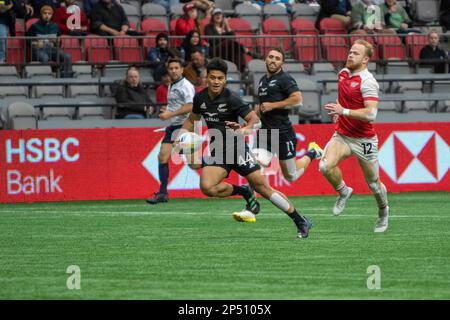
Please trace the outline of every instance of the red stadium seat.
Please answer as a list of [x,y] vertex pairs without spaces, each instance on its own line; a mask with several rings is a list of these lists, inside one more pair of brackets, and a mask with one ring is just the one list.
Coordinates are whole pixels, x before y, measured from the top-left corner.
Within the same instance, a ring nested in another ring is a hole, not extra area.
[[61,47],[65,53],[67,53],[71,54],[72,58],[72,62],[74,63],[78,61],[83,61],[83,58],[82,51],[79,39],[69,36],[65,35],[61,35]]
[[309,63],[313,62],[318,61],[319,57],[318,46],[318,37],[315,35],[298,34],[294,37],[295,41],[295,58],[300,61],[304,63]]
[[428,36],[426,35],[415,34],[411,34],[406,36],[406,43],[408,51],[408,56],[414,60],[419,60],[420,58],[420,52],[422,48],[428,44]]
[[[289,36],[288,27],[283,21],[276,18],[269,18],[263,21],[263,32],[265,35],[278,36]],[[287,51],[290,49],[290,37],[268,37],[262,41],[264,47],[268,47],[263,50],[264,55],[270,47],[280,47]],[[261,41],[258,42],[261,43]]]
[[295,18],[297,19],[292,20],[291,25],[292,34],[300,34],[298,33],[305,34],[318,34],[318,32],[313,22],[310,20],[299,18]]
[[343,24],[339,21],[335,19],[331,18],[325,18],[320,21],[320,29],[321,33],[328,34],[347,34],[347,32]]
[[25,40],[22,39],[8,38],[7,41],[6,64],[15,64],[18,68],[26,62],[25,59],[24,51],[25,45]]
[[121,62],[138,62],[142,61],[141,50],[139,45],[137,39],[130,37],[125,37],[121,38],[113,38],[114,48],[114,55],[115,59]]
[[27,32],[29,30],[32,24],[36,23],[39,19],[37,18],[29,18],[31,19],[27,20],[25,24],[26,28],[25,28]]
[[141,25],[142,33],[143,31],[148,38],[144,38],[143,45],[145,49],[145,52],[148,52],[149,48],[157,46],[156,45],[156,35],[162,32],[167,33],[168,33],[168,30],[167,30],[164,22],[159,19],[155,18],[146,18],[146,19],[142,21]]
[[406,52],[405,48],[402,43],[400,38],[397,36],[391,36],[385,35],[387,36],[380,36],[376,37],[379,50],[379,55],[382,59],[386,60],[391,59],[395,59],[406,60]]
[[254,43],[253,39],[248,36],[253,36],[256,34],[255,33],[252,29],[251,24],[248,20],[241,18],[229,18],[229,22],[230,28],[234,31],[236,36],[236,40],[243,45],[249,47],[253,47]]
[[93,34],[89,34],[84,43],[86,52],[86,59],[91,63],[108,63],[111,59],[111,53],[109,45],[107,39],[101,37]]
[[23,23],[22,23],[18,21],[16,21],[15,26],[16,31],[16,35],[17,37],[24,36],[25,32]]
[[344,62],[347,60],[347,56],[348,52],[346,39],[345,37],[341,37],[334,35],[336,36],[325,37],[321,38],[322,52],[324,58],[331,62],[335,65],[340,62]]

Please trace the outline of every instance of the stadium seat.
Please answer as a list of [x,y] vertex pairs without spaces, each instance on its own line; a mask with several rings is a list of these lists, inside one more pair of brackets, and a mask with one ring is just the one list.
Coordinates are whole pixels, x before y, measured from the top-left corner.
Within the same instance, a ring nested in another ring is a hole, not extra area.
[[154,18],[147,18],[142,21],[141,25],[141,29],[145,34],[146,38],[144,38],[143,45],[145,49],[145,53],[147,53],[149,49],[156,46],[156,35],[162,32],[168,33],[167,27],[166,26],[161,20]]
[[[241,79],[240,72],[228,71],[227,75],[227,79],[228,81],[231,80],[240,81]],[[236,93],[239,94],[239,92],[241,88],[241,84],[239,83],[228,83],[227,86],[227,88]]]
[[61,39],[61,47],[65,53],[71,54],[72,60],[73,63],[84,60],[83,58],[82,47],[80,43],[79,39],[70,36],[64,35],[62,35],[60,39]]
[[37,98],[42,98],[51,96],[54,97],[54,96],[62,98],[64,97],[64,93],[63,86],[59,86],[55,85],[56,86],[49,85],[45,85],[47,86],[35,86],[34,89],[34,97]]
[[215,7],[220,8],[223,10],[224,15],[229,16],[229,15],[233,15],[235,12],[233,5],[233,1],[225,0],[215,0]]
[[18,74],[16,66],[12,65],[0,65],[0,80],[4,80],[6,79],[3,77],[17,78],[15,79],[19,78],[19,74]]
[[318,32],[313,22],[312,21],[301,18],[297,18],[291,21],[291,26],[292,34],[309,34],[318,35]]
[[9,64],[15,64],[17,68],[19,68],[26,63],[25,54],[25,40],[21,39],[12,38],[8,38],[7,40],[7,44],[6,63]]
[[294,18],[298,17],[302,17],[304,19],[312,22],[315,21],[317,16],[320,9],[320,7],[318,6],[313,6],[308,4],[302,3],[293,3],[292,6],[293,16]]
[[77,118],[81,120],[104,119],[108,118],[104,112],[102,107],[82,107],[83,102],[81,102],[80,105],[81,106],[78,111],[78,115]]
[[25,35],[25,28],[23,19],[16,19],[15,28],[16,33],[16,37],[20,37]]
[[306,74],[306,72],[303,63],[300,63],[296,61],[292,61],[286,60],[283,66],[283,71],[288,72],[291,74],[298,73],[302,73]]
[[[167,29],[168,25],[168,17],[166,9],[162,6],[158,4],[148,2],[143,5],[141,9],[142,13],[142,17],[144,21],[146,18],[150,18],[155,19],[160,21],[164,24],[165,28],[163,29]],[[144,30],[143,28],[140,29]]]
[[347,32],[343,24],[339,21],[335,19],[331,18],[325,18],[320,21],[320,30],[322,34],[347,34]]
[[426,23],[439,21],[439,11],[440,1],[438,0],[422,0],[414,2],[416,7],[415,10],[416,15],[415,16],[415,20]]
[[72,68],[74,72],[74,78],[86,78],[90,79],[93,78],[92,67],[93,66],[89,65],[85,64],[87,65],[73,65]]
[[60,107],[44,107],[42,113],[42,118],[43,120],[56,121],[62,119],[72,119],[73,115],[73,110],[72,108]]
[[346,38],[335,35],[331,36],[322,37],[320,40],[322,48],[322,54],[324,58],[336,65],[339,63],[345,62],[347,59],[347,55],[348,51],[347,47]]
[[184,13],[183,9],[184,3],[176,3],[170,7],[170,15],[172,19],[170,20],[174,20],[175,17],[178,17],[183,15]]
[[406,43],[408,51],[408,55],[411,59],[415,60],[419,60],[420,58],[420,52],[423,47],[428,44],[428,36],[426,35],[415,34],[411,34],[406,36]]
[[298,83],[300,89],[302,93],[303,99],[303,106],[298,109],[298,114],[300,118],[307,119],[316,119],[321,115],[320,99],[319,88],[318,90],[317,85],[315,82],[304,79]]
[[99,94],[98,86],[92,85],[71,85],[69,88],[70,96],[71,98],[75,98],[81,96],[85,97],[88,96],[90,97],[94,96],[98,96]]
[[40,19],[36,18],[32,18],[28,19],[25,23],[25,30],[28,31],[30,29],[31,25],[32,25],[38,21]]
[[285,23],[277,18],[270,18],[263,21],[263,32],[257,40],[258,47],[261,48],[260,52],[265,56],[270,48],[277,47],[281,47],[285,52],[289,51],[290,47],[290,43],[289,32],[287,31],[287,27]]
[[310,63],[319,60],[318,42],[318,38],[316,35],[298,34],[294,36],[295,45],[294,49],[295,47],[294,55],[296,59],[305,63]]
[[224,60],[226,63],[228,67],[228,72],[239,72],[239,71],[236,64],[230,61],[226,60]]
[[111,59],[111,51],[107,39],[100,37],[96,35],[90,35],[85,40],[84,44],[85,44],[86,55],[87,57],[87,61],[91,63],[99,63],[103,64],[109,62]]
[[286,7],[282,5],[276,4],[267,4],[263,6],[262,10],[264,17],[265,20],[275,18],[284,22],[287,26],[285,30],[289,30],[290,22],[290,17],[287,13]]
[[[15,85],[16,86],[0,86],[0,98],[3,99],[9,97],[16,97],[27,98],[28,96],[28,91],[27,87]],[[5,79],[7,77],[0,77],[0,81],[9,81]]]
[[30,104],[25,102],[15,102],[10,104],[7,108],[8,124],[8,129],[37,129],[37,118],[34,107]]
[[48,65],[34,64],[32,65],[26,65],[24,69],[24,74],[26,78],[43,79],[50,79],[54,78],[52,70],[50,66]]
[[254,42],[252,38],[250,37],[255,35],[255,31],[252,28],[251,22],[243,18],[229,18],[229,22],[230,28],[234,31],[236,36],[236,40],[243,45],[248,47],[250,48],[254,46],[253,44]]
[[378,45],[380,58],[386,60],[394,58],[401,60],[406,60],[406,52],[404,47],[399,36],[379,36],[375,39]]
[[138,8],[131,4],[125,3],[123,2],[119,4],[122,6],[129,21],[129,22],[133,22],[137,24],[141,21],[141,15]]
[[255,30],[259,30],[260,28],[261,23],[262,19],[261,14],[261,9],[259,6],[255,6],[249,3],[240,3],[242,4],[238,4],[235,8],[235,12],[237,13],[239,17],[247,19],[251,24],[251,29]]

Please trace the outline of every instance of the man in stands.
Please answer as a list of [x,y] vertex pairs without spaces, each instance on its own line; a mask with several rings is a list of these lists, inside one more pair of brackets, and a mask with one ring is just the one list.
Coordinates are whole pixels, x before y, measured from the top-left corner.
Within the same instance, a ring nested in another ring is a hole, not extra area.
[[[87,17],[85,13],[75,4],[75,0],[64,0],[65,6],[57,8],[53,17],[53,21],[57,24],[62,34],[74,36],[86,36],[89,29],[89,22]],[[77,20],[69,20],[69,18],[79,13],[79,19],[80,25],[76,25],[73,23]]]
[[122,6],[116,3],[111,0],[100,0],[93,8],[91,15],[91,24],[92,32],[104,36],[114,36],[137,35],[141,35],[141,33],[130,29],[129,21],[124,10]]
[[201,76],[202,72],[206,70],[207,66],[207,60],[200,47],[194,47],[191,51],[191,60],[188,65],[184,69],[184,76],[195,86],[201,85],[202,81]]
[[32,25],[26,35],[30,37],[39,37],[43,39],[33,39],[31,43],[33,60],[36,60],[47,64],[51,60],[62,63],[63,68],[62,77],[72,77],[72,59],[71,55],[66,53],[57,47],[57,42],[60,35],[60,31],[57,25],[51,21],[54,12],[52,6],[44,5],[40,10],[40,19]]
[[[148,94],[146,87],[141,83],[138,69],[134,67],[130,67],[127,71],[125,80],[122,80],[116,89],[114,95],[118,104],[117,112],[115,117],[118,119],[143,119],[147,117],[147,114],[150,114],[154,112],[154,108]],[[138,103],[141,105],[135,105],[121,106],[120,103]]]

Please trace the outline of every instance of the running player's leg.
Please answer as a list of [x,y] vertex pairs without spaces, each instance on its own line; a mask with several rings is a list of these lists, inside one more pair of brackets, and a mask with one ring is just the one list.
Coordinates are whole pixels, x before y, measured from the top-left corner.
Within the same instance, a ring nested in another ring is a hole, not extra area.
[[245,176],[245,177],[253,188],[257,192],[270,201],[278,208],[284,212],[292,219],[296,226],[298,231],[298,238],[304,238],[308,237],[309,231],[312,225],[307,218],[299,214],[293,205],[283,193],[272,188],[269,184],[265,176],[260,173],[260,171],[255,171]]
[[152,198],[147,199],[147,202],[151,204],[156,204],[162,202],[168,202],[167,188],[169,177],[169,166],[168,162],[171,154],[172,148],[172,143],[161,143],[161,147],[158,156],[158,170],[160,183],[160,187],[159,192],[155,193]]
[[378,212],[378,219],[375,228],[375,232],[383,232],[387,229],[388,225],[389,209],[387,195],[387,190],[385,186],[381,181],[379,177],[379,164],[377,160],[371,161],[367,161],[363,159],[358,158],[359,163],[367,183],[370,189],[374,195],[379,209]]
[[309,144],[308,152],[304,156],[299,159],[292,158],[285,160],[280,160],[280,167],[284,178],[290,182],[293,182],[300,178],[306,170],[312,161],[315,159],[321,158],[323,154],[323,150],[315,143],[313,142]]
[[222,181],[227,177],[228,173],[225,168],[218,166],[205,166],[202,170],[200,178],[200,188],[202,193],[209,197],[228,197],[232,195],[233,191],[233,185]]
[[334,135],[325,148],[324,154],[319,164],[319,169],[328,181],[339,194],[333,209],[333,215],[339,215],[344,210],[346,202],[351,196],[353,189],[346,186],[344,179],[343,181],[342,173],[338,166],[341,161],[349,157],[352,153],[350,148],[341,137]]

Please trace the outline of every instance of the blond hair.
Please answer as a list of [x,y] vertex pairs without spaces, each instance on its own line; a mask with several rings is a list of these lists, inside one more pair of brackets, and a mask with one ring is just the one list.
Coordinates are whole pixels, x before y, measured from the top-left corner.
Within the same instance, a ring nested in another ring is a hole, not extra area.
[[361,45],[365,47],[365,51],[366,55],[370,58],[372,58],[373,54],[373,45],[367,41],[362,39],[357,39],[359,40],[354,41],[353,45],[357,44]]

